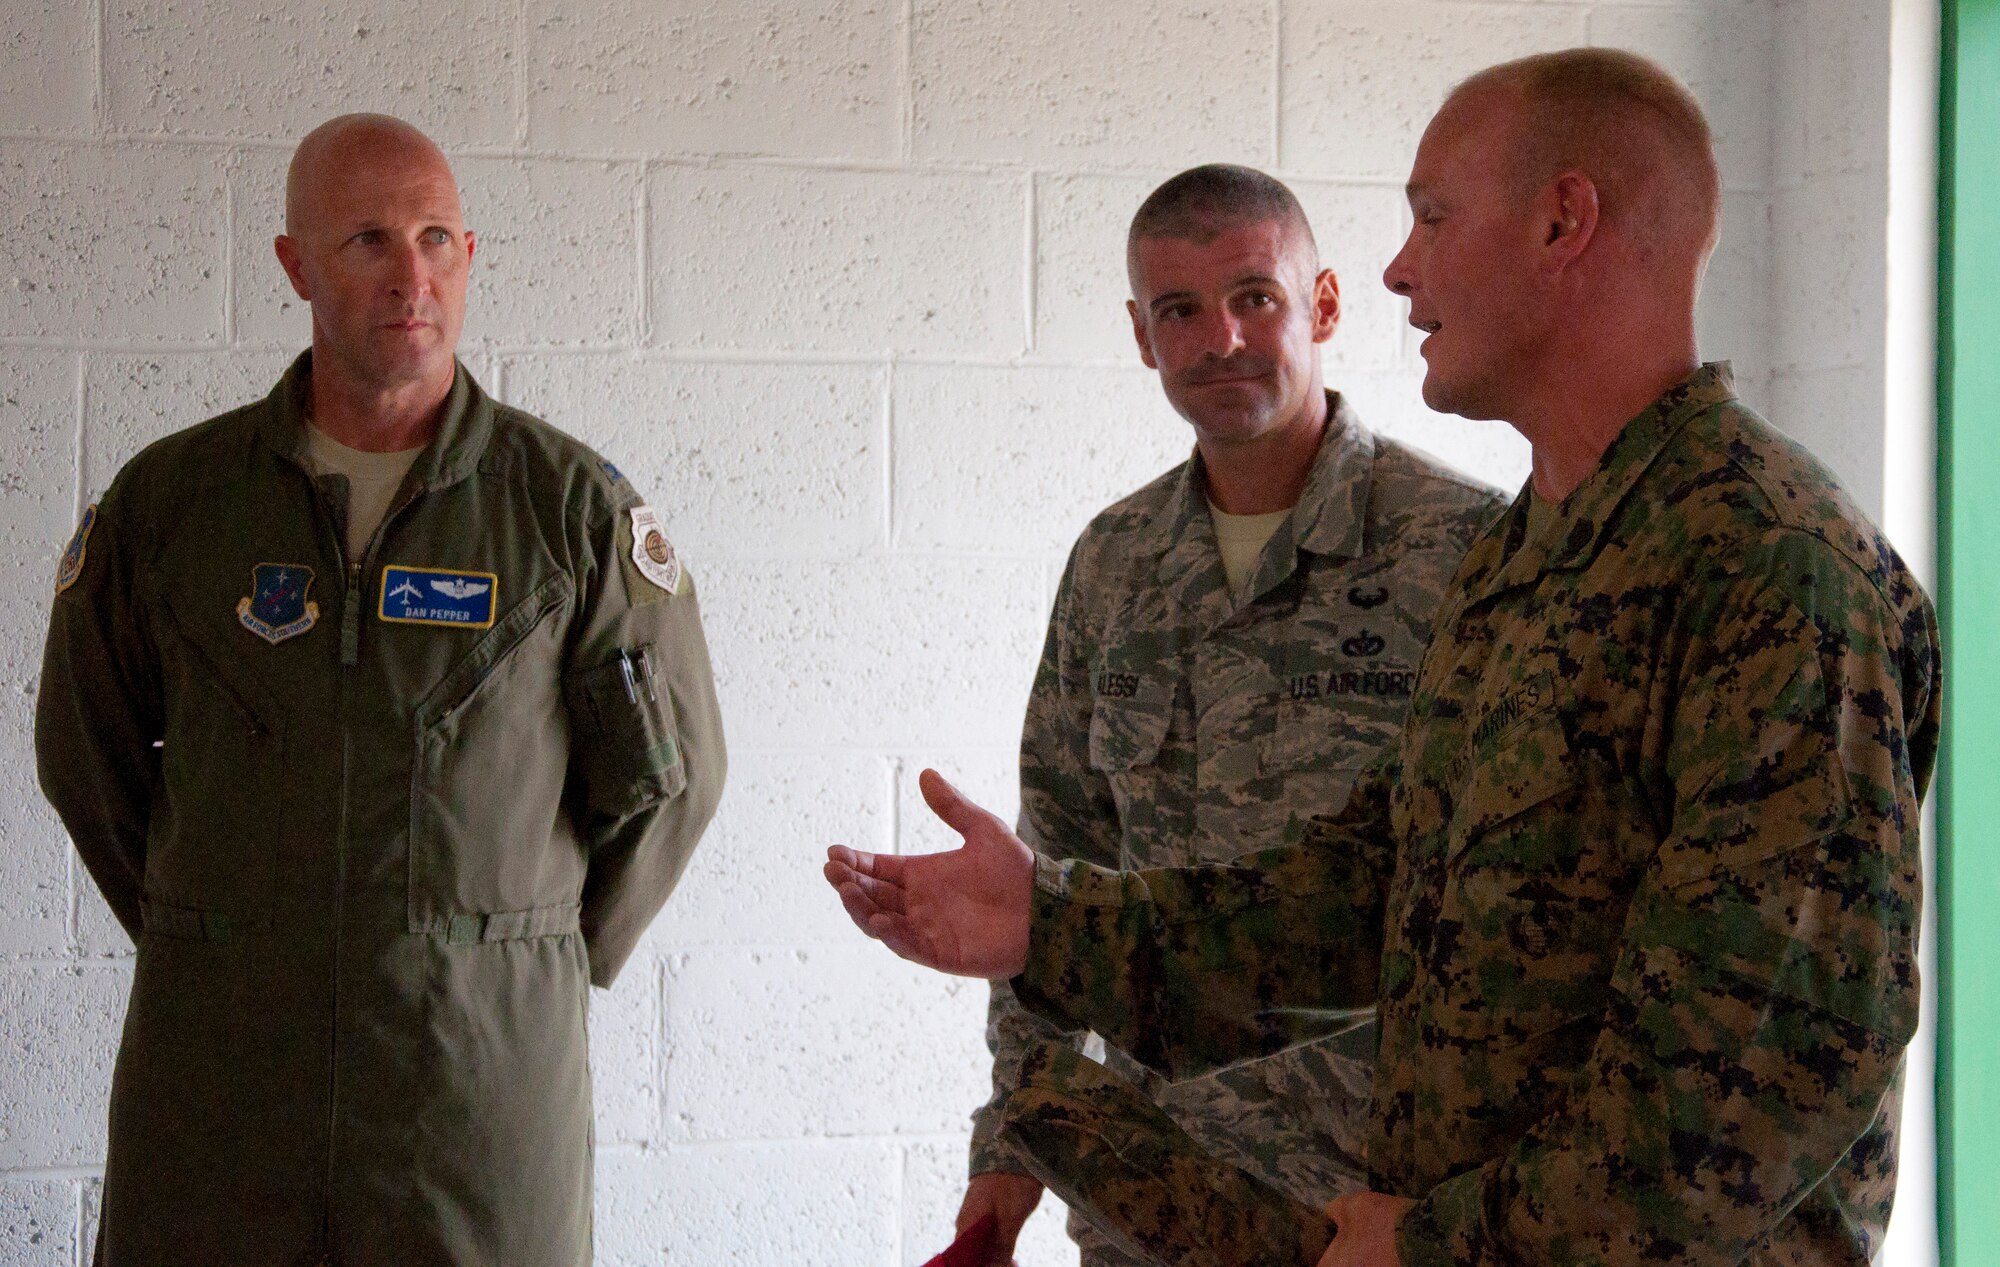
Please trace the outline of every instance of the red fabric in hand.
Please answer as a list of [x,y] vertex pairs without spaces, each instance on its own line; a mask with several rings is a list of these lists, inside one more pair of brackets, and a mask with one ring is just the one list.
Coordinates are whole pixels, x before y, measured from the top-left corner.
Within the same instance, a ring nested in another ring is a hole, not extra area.
[[926,1262],[922,1267],[985,1267],[996,1235],[997,1225],[994,1216],[987,1214],[978,1219],[945,1250]]

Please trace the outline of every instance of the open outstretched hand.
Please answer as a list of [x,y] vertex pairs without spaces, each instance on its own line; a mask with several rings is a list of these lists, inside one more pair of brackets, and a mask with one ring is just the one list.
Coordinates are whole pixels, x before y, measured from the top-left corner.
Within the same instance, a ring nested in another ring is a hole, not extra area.
[[824,873],[856,925],[904,958],[944,972],[998,980],[1014,976],[1026,966],[1035,855],[997,817],[962,796],[934,770],[925,769],[919,779],[920,790],[932,811],[965,840],[958,850],[911,857],[863,853],[839,846],[830,847]]

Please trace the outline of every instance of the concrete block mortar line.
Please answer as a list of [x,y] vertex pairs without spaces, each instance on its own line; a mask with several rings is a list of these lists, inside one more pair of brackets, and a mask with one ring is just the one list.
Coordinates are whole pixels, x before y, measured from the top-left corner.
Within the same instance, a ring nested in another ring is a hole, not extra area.
[[1024,184],[1025,222],[1024,247],[1024,280],[1023,295],[1025,330],[1023,348],[1031,351],[1037,348],[1037,298],[1039,287],[1038,251],[1039,243],[1039,185],[1043,175],[1038,172],[1030,172]]
[[[85,955],[80,948],[62,954],[52,954],[41,952],[30,952],[23,954],[0,954],[0,969],[14,970],[63,969],[78,972],[87,969],[129,972],[136,964],[136,951],[131,949]],[[79,872],[80,882],[88,882],[87,872]]]
[[[640,162],[635,193],[635,214],[638,220],[635,241],[638,275],[642,282],[649,278],[650,256],[650,191],[652,166],[651,162]],[[642,283],[638,288],[638,318],[636,336],[640,347],[650,346],[654,339],[653,286]]]
[[667,1110],[669,1067],[669,1022],[667,961],[665,956],[651,966],[655,976],[656,1028],[652,1075],[655,1098],[653,1119],[649,1133],[649,1139],[664,1140],[668,1134]]
[[528,74],[528,29],[527,0],[515,0],[512,12],[514,69],[513,79],[514,137],[516,146],[525,148],[529,141]]
[[108,55],[105,34],[105,0],[91,0],[91,30],[95,75],[92,92],[92,108],[95,135],[101,138],[107,136],[109,130],[108,83]]
[[238,338],[236,293],[237,287],[237,253],[234,249],[235,239],[235,191],[236,178],[241,165],[241,151],[232,149],[225,161],[223,211],[224,223],[222,240],[228,247],[223,269],[223,330],[226,338],[233,344]]
[[69,962],[75,962],[81,955],[80,933],[81,893],[79,884],[78,861],[74,849],[66,850],[65,865],[65,941],[69,951]]
[[883,406],[881,413],[881,469],[882,538],[885,554],[898,553],[895,484],[896,383],[898,359],[892,356],[886,362],[882,378]]
[[[906,1134],[882,1133],[842,1133],[789,1137],[748,1137],[721,1139],[715,1138],[672,1141],[620,1141],[599,1143],[595,1150],[597,1157],[620,1156],[656,1157],[718,1155],[750,1149],[766,1149],[773,1146],[796,1145],[810,1146],[823,1143],[876,1144],[898,1147],[933,1145],[962,1145],[969,1137],[969,1131],[956,1133],[915,1132]],[[79,1177],[87,1181],[100,1176],[96,1171]]]
[[1270,0],[1270,22],[1272,53],[1271,80],[1270,159],[1273,169],[1282,168],[1284,157],[1282,150],[1284,46],[1283,37],[1284,0]]
[[900,92],[898,153],[902,162],[908,163],[912,160],[914,152],[915,95],[914,90],[914,0],[902,0],[900,16],[901,27],[899,45],[900,64],[898,78]]
[[910,1186],[911,1148],[907,1143],[899,1146],[897,1152],[898,1170],[897,1174],[898,1186],[895,1203],[896,1225],[894,1252],[894,1262],[900,1263],[908,1261],[909,1249],[910,1221],[909,1196]]
[[887,785],[887,812],[885,816],[886,845],[883,852],[900,855],[901,829],[901,798],[899,792],[905,758],[897,754],[888,754],[883,762]]
[[235,347],[226,341],[173,341],[142,342],[127,340],[99,340],[53,336],[28,335],[24,336],[0,336],[0,348],[19,348],[28,350],[125,355],[135,355],[260,350],[253,347]]
[[761,551],[747,550],[717,550],[704,552],[706,560],[724,563],[824,563],[830,558],[846,561],[887,562],[910,560],[925,562],[954,562],[995,565],[1020,564],[1040,566],[1051,562],[1060,563],[1063,556],[1054,552],[1031,554],[996,552],[990,553],[961,549],[930,549],[899,551],[884,549],[842,549],[832,554],[809,553],[795,549]]
[[[837,157],[763,155],[744,152],[552,151],[529,146],[453,146],[445,147],[448,158],[600,165],[642,165],[645,169],[746,170],[791,169],[810,172],[863,175],[1024,177],[1037,174],[1067,178],[1113,179],[1158,176],[1158,162],[1119,164],[1086,163],[1053,169],[1039,162],[964,162],[941,160],[878,160]],[[220,134],[107,130],[91,137],[73,137],[0,126],[0,140],[79,145],[133,145],[218,149],[291,155],[297,139]],[[1286,170],[1274,165],[1269,173],[1287,181],[1333,182],[1364,188],[1402,188],[1403,177],[1365,171]]]
[[[802,758],[849,755],[882,757],[885,761],[903,761],[913,749],[910,745],[776,744],[756,744],[739,746],[732,743],[729,749],[731,757],[762,758]],[[1011,743],[952,744],[949,749],[953,755],[1012,758],[1017,752],[1017,746]],[[887,829],[894,832],[896,825],[892,817]]]
[[72,1211],[75,1231],[72,1253],[72,1267],[87,1267],[86,1256],[91,1254],[91,1249],[84,1245],[84,1232],[85,1180],[73,1181],[72,1192]]
[[75,523],[81,519],[87,486],[85,466],[86,462],[84,437],[87,415],[87,377],[84,355],[76,354],[72,363],[73,381],[72,473],[73,477],[71,522]]
[[80,1184],[103,1177],[101,1167],[58,1167],[25,1167],[0,1170],[0,1175],[11,1181],[20,1182],[71,1182]]
[[[1058,356],[1029,350],[1019,354],[986,354],[817,350],[791,350],[780,348],[699,348],[647,342],[636,343],[572,344],[557,345],[481,344],[469,349],[506,359],[628,355],[639,364],[811,366],[885,366],[891,361],[914,367],[960,367],[972,369],[1065,368],[1133,369],[1140,366],[1134,353],[1129,356]],[[254,351],[290,350],[291,344],[245,342],[227,350]],[[92,349],[139,353],[163,350],[157,346]],[[32,340],[0,338],[0,346],[41,346]],[[50,349],[64,350],[78,345],[43,340]]]

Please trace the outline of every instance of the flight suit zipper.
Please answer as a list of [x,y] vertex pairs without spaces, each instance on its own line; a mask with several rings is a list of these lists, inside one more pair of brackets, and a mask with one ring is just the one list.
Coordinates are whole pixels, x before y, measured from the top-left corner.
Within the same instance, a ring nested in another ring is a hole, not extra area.
[[339,733],[340,737],[339,798],[336,837],[336,890],[334,896],[331,1033],[333,1046],[329,1059],[327,1188],[327,1252],[331,1253],[334,1184],[337,1164],[337,1132],[340,1119],[339,1036],[341,1031],[340,984],[343,947],[341,932],[343,926],[349,839],[354,671],[358,666],[366,575],[393,521],[413,503],[423,491],[421,483],[408,491],[381,517],[359,561],[347,560],[343,524],[335,523],[335,547],[347,580],[341,616]]

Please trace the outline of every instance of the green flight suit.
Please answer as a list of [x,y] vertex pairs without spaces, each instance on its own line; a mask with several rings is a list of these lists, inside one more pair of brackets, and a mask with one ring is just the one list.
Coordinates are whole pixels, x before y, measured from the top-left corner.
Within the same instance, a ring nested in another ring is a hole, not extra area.
[[[1706,366],[1628,424],[1594,473],[1532,534],[1527,494],[1470,550],[1440,611],[1401,739],[1333,817],[1314,820],[1302,842],[1231,865],[1124,873],[1039,861],[1030,964],[1013,985],[1021,1000],[1063,1025],[1088,1025],[1154,1068],[1184,1074],[1289,1045],[1369,999],[1381,1016],[1369,1160],[1373,1187],[1417,1200],[1397,1231],[1405,1267],[1643,1264],[1865,1267],[1880,1247],[1894,1189],[1903,1050],[1918,1023],[1919,811],[1939,744],[1939,646],[1931,604],[1895,554],[1819,463],[1735,400],[1726,367]],[[1264,1248],[1235,1244],[1229,1262],[1298,1261],[1305,1226]],[[1134,1226],[1130,1239],[1169,1256],[1200,1229]],[[1043,1102],[1069,1133],[1117,1137],[1057,1095]],[[1113,1207],[1123,1178],[1110,1172],[1097,1205]],[[1091,1192],[1095,1175],[1070,1173],[1065,1190]]]
[[588,983],[608,986],[674,885],[721,794],[725,750],[692,580],[682,573],[670,594],[631,559],[634,492],[610,464],[542,422],[491,401],[460,366],[439,434],[415,463],[362,559],[344,557],[345,479],[312,476],[302,457],[308,353],[266,398],[159,441],[128,463],[80,528],[60,571],[37,708],[40,781],[112,909],[137,944],[136,970],[112,1087],[99,1262],[104,1267],[415,1267],[569,1267],[590,1261],[592,1127],[585,1027]]

